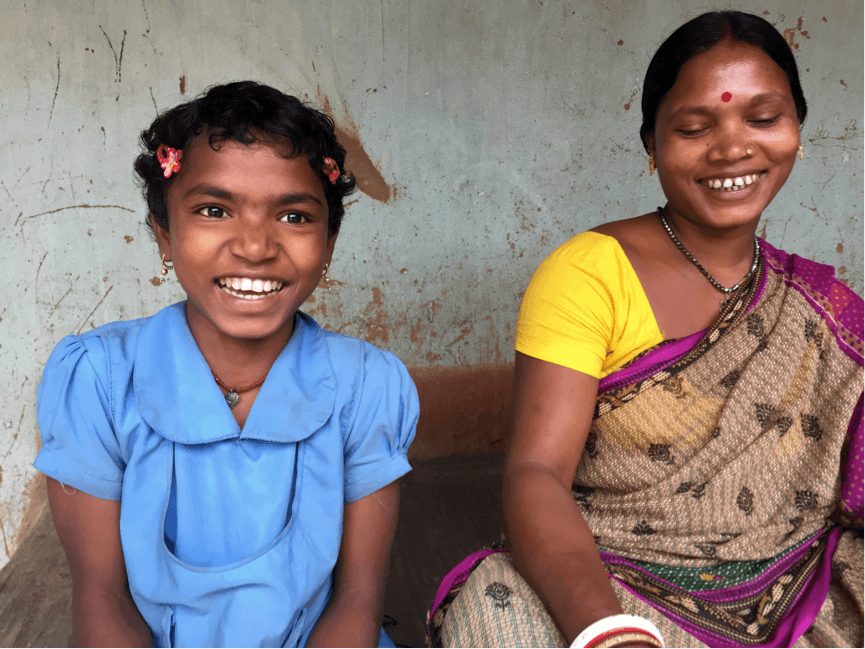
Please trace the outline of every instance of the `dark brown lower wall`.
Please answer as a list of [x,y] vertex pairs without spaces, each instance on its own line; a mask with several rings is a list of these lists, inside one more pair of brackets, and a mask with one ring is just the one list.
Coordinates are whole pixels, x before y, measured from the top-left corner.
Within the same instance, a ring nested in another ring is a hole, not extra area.
[[409,371],[417,386],[421,409],[416,438],[409,451],[409,458],[418,460],[455,455],[470,455],[504,450],[508,432],[514,365],[510,363],[466,366],[408,367]]

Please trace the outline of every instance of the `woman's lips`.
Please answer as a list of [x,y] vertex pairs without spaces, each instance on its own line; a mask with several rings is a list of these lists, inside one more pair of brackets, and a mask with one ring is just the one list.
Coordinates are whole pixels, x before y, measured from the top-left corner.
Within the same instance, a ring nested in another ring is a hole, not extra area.
[[700,184],[712,190],[729,191],[735,191],[740,190],[758,181],[765,172],[754,173],[730,176],[722,176],[700,180]]

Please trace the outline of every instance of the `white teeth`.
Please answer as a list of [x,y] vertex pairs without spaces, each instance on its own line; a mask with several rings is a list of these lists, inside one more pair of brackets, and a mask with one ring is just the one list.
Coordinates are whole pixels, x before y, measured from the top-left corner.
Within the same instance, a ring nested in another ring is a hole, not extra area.
[[741,189],[756,182],[756,181],[760,174],[752,174],[739,177],[720,179],[709,179],[704,182],[706,186],[713,189],[722,189],[733,191]]
[[[265,280],[245,278],[231,277],[217,279],[219,285],[228,293],[236,297],[244,299],[259,299],[279,290],[284,286],[281,282],[274,280]],[[241,291],[258,293],[258,295],[251,295],[238,293],[235,291]]]

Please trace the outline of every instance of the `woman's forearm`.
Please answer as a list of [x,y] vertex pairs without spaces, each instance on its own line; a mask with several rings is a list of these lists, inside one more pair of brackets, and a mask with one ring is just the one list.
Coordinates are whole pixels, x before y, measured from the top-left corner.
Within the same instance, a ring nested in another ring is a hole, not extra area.
[[552,472],[540,466],[524,466],[506,469],[503,494],[504,525],[510,551],[515,566],[545,604],[569,642],[591,623],[604,617],[622,612],[600,558],[592,534],[571,495]]

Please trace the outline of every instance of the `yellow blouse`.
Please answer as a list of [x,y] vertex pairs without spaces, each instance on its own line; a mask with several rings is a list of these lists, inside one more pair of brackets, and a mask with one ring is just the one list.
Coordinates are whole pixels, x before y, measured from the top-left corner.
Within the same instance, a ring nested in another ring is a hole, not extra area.
[[521,304],[517,326],[515,349],[526,355],[573,369],[601,379],[627,364],[642,352],[658,344],[664,340],[639,279],[621,247],[614,238],[593,232],[584,232],[566,242],[545,259],[534,273]]

